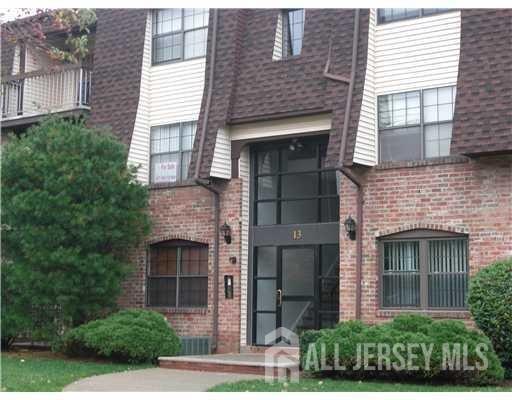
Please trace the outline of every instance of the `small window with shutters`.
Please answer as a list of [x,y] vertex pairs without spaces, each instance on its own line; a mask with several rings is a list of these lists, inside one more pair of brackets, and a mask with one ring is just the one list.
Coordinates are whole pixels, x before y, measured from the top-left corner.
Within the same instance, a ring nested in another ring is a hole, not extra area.
[[425,230],[413,230],[379,238],[380,278],[380,287],[381,307],[386,308],[437,309],[465,309],[468,287],[469,268],[468,263],[468,236],[449,232]]

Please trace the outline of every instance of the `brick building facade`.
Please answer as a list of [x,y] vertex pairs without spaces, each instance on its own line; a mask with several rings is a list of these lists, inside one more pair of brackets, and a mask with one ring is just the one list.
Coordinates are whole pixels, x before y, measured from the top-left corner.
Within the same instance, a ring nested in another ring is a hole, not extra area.
[[[438,318],[456,318],[472,324],[465,300],[469,278],[494,260],[512,256],[512,56],[510,45],[512,10],[345,9],[329,10],[228,9],[179,9],[157,10],[98,10],[89,124],[108,127],[128,148],[128,164],[139,166],[137,178],[149,187],[152,230],[144,242],[128,253],[136,269],[126,281],[119,305],[161,311],[181,337],[210,337],[214,352],[236,352],[264,344],[265,334],[282,325],[296,331],[323,328],[341,320],[358,319],[375,324],[403,312],[418,312]],[[7,59],[14,59],[15,50],[9,45]],[[178,44],[171,48],[165,44],[171,37]]]

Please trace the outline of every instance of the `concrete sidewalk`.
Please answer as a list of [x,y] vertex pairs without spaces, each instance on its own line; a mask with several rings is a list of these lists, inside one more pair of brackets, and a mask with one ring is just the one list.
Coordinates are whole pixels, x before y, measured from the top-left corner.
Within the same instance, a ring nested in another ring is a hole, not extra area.
[[205,391],[209,388],[221,383],[233,382],[250,379],[263,379],[263,376],[226,373],[192,371],[188,371],[157,368],[149,368],[140,370],[94,376],[77,381],[65,387],[63,391],[96,392],[140,392],[195,391]]

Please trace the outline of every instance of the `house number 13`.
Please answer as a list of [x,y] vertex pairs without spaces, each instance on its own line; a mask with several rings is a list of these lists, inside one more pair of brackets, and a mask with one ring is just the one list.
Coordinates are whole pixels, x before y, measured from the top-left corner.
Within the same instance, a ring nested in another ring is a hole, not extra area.
[[292,231],[292,239],[295,240],[302,240],[303,237],[302,232],[300,229],[297,229]]

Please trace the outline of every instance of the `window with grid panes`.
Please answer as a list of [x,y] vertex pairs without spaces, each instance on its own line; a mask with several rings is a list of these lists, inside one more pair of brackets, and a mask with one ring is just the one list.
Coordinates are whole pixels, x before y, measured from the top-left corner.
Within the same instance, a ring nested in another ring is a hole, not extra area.
[[187,180],[188,170],[197,123],[193,122],[180,123],[154,127],[151,129],[150,162],[150,179],[151,183],[172,183]]
[[283,36],[282,40],[283,44],[282,51],[283,51],[282,58],[298,55],[301,53],[304,32],[305,10],[303,9],[296,9],[292,10],[284,10],[282,15],[283,27],[282,32]]
[[452,131],[452,123],[455,104],[456,86],[450,86],[379,96],[378,100],[379,151],[380,161],[415,160],[449,155]]
[[378,9],[378,23],[383,23],[403,20],[416,18],[425,16],[429,16],[441,13],[452,11],[451,9],[436,8],[426,9],[402,8],[386,8],[382,9]]
[[467,238],[463,236],[457,237],[443,237],[439,235],[431,237],[426,233],[422,235],[413,235],[412,239],[402,238],[396,240],[389,238],[380,242],[381,276],[381,305],[386,308],[455,309],[466,309],[466,300],[468,288],[468,261]]
[[153,45],[152,43],[153,64],[171,61],[176,61],[205,56],[206,51],[209,11],[208,9],[161,9],[153,11],[152,18],[152,29]]
[[147,282],[147,302],[148,306],[177,308],[200,307],[207,307],[208,281],[208,247],[199,243],[182,241],[167,241],[151,245],[149,251],[149,260]]

